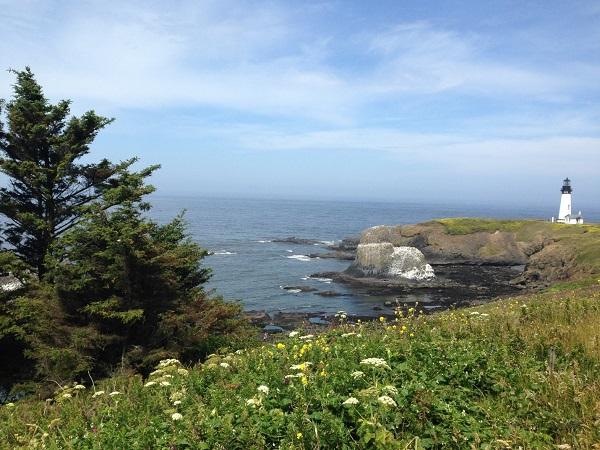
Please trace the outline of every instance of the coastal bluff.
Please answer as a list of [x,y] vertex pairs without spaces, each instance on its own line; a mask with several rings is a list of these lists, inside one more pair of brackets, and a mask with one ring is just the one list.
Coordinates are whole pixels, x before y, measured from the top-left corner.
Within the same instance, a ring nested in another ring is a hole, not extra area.
[[[532,220],[505,220],[462,218],[450,219],[442,219],[414,225],[377,226],[364,230],[360,236],[359,247],[383,244],[393,248],[404,247],[414,247],[424,254],[426,262],[434,266],[452,265],[477,266],[523,266],[523,270],[512,282],[525,287],[543,287],[559,281],[600,273],[600,225],[584,225],[572,226]],[[369,265],[368,261],[361,260],[361,254],[357,251],[357,259],[348,272],[356,274],[356,266]]]

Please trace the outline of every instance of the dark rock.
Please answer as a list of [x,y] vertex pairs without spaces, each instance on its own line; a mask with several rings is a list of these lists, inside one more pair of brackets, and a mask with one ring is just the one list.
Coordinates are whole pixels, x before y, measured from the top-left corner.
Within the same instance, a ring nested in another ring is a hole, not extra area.
[[353,261],[355,258],[355,253],[351,252],[337,251],[332,252],[318,253],[312,253],[308,255],[311,258],[331,259],[335,259]]
[[328,249],[335,251],[344,252],[354,253],[355,252],[360,241],[360,237],[349,237],[342,239],[339,243],[332,245],[328,246]]
[[256,325],[267,324],[271,322],[271,317],[264,311],[246,311],[244,314],[249,321],[251,323]]
[[333,297],[346,296],[347,294],[340,293],[335,291],[327,290],[329,291],[325,291],[315,292],[314,295],[318,295],[324,297]]
[[286,331],[282,328],[283,327],[272,325],[268,325],[264,327],[263,326],[263,331],[267,333],[271,333],[273,334],[278,333],[282,333]]

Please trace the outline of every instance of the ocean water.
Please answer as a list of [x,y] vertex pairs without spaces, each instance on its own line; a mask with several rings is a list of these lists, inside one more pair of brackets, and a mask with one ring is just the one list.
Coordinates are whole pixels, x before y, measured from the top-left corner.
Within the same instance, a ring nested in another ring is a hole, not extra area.
[[[328,251],[324,245],[351,236],[356,236],[367,227],[384,224],[401,224],[416,223],[444,217],[545,218],[555,214],[554,206],[507,207],[483,205],[455,205],[441,204],[328,201],[274,200],[162,196],[156,195],[151,198],[153,206],[150,215],[159,222],[165,223],[185,208],[191,238],[215,254],[206,257],[203,264],[213,269],[213,275],[206,288],[227,299],[241,301],[246,310],[264,310],[268,312],[333,312],[341,310],[356,314],[369,315],[375,314],[374,307],[389,299],[361,293],[326,279],[309,279],[309,275],[320,272],[345,270],[351,261],[307,258],[308,254]],[[322,297],[311,292],[286,291],[283,286],[312,286],[320,291],[334,291],[345,295],[337,297]],[[293,237],[323,241],[318,245],[302,245],[273,242],[273,239]],[[596,222],[600,221],[600,211],[587,211],[585,219]],[[412,295],[399,301],[431,300]]]

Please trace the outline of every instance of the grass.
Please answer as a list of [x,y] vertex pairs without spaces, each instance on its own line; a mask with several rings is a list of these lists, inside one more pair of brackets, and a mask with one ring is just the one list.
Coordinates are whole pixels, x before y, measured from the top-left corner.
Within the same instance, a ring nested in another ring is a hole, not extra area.
[[444,225],[447,233],[451,235],[464,235],[479,232],[490,232],[501,231],[514,232],[518,231],[526,225],[534,222],[535,221],[517,220],[502,220],[494,219],[472,218],[447,218],[434,221]]
[[146,380],[131,374],[120,374],[94,385],[62,387],[51,400],[23,400],[12,406],[0,407],[0,448],[133,449],[159,448],[230,449],[287,448],[291,449],[368,448],[395,449],[456,448],[488,449],[507,448],[599,448],[600,439],[600,284],[508,299],[478,307],[425,316],[410,310],[398,313],[396,320],[353,325],[343,323],[319,335],[284,337],[280,341],[234,353],[223,352],[192,368],[183,368],[177,361],[168,361]]

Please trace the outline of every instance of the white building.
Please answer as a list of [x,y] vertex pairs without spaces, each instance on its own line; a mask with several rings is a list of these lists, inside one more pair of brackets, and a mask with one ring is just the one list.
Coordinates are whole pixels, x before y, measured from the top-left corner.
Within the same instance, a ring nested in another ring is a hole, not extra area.
[[572,192],[571,181],[568,177],[563,181],[563,185],[561,189],[561,197],[558,217],[556,220],[553,216],[552,221],[553,222],[568,224],[583,224],[583,218],[580,210],[577,215],[572,215]]

